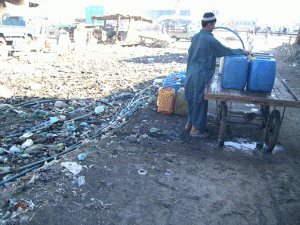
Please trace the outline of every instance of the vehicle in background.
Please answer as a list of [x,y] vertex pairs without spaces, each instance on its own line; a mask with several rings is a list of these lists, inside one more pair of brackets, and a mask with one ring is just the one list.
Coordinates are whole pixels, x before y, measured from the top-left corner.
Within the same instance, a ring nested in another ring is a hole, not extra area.
[[14,41],[20,39],[24,39],[29,45],[31,41],[31,40],[35,38],[36,38],[36,29],[34,28],[28,27],[25,18],[21,16],[17,16],[3,15],[2,20],[2,25],[0,25],[0,46],[7,45],[5,44],[10,44],[12,45]]
[[193,27],[188,26],[190,27],[185,27],[181,29],[169,29],[168,32],[170,37],[176,39],[174,40],[179,41],[181,39],[185,39],[189,40],[192,39],[192,38],[198,31]]
[[59,37],[59,29],[53,25],[52,26],[48,26],[46,29],[46,37],[50,39],[58,39]]

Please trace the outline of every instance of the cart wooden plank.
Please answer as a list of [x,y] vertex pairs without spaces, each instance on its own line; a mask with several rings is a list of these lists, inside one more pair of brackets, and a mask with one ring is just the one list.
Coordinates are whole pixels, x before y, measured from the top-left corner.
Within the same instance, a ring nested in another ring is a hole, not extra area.
[[204,98],[207,100],[213,100],[234,102],[243,103],[255,104],[286,107],[300,108],[300,102],[290,90],[288,87],[280,77],[278,74],[276,77],[274,86],[272,92],[268,93],[248,91],[249,90],[240,90],[221,88],[221,76],[219,73],[217,68],[215,73],[212,79],[208,84],[206,88]]

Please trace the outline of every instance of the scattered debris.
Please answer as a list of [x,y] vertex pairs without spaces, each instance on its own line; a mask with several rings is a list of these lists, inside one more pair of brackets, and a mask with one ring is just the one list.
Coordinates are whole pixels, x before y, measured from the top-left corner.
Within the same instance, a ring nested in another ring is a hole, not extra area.
[[286,62],[292,62],[294,67],[300,64],[300,46],[295,43],[294,44],[284,43],[283,42],[282,46],[278,47],[278,50],[279,48],[281,54],[283,55],[285,63]]
[[84,161],[87,156],[87,154],[83,153],[82,153],[78,155],[78,160],[83,161]]
[[[131,47],[113,46],[102,45],[77,51],[54,52],[49,49],[47,53],[37,51],[19,55],[3,61],[0,71],[2,78],[0,85],[0,92],[11,93],[0,95],[0,139],[0,175],[6,191],[16,191],[24,185],[33,185],[37,180],[45,182],[55,179],[48,172],[57,161],[64,158],[67,153],[94,139],[100,140],[111,136],[132,118],[139,109],[156,102],[158,90],[167,76],[172,73],[182,71],[186,64],[185,59],[187,55],[185,50],[163,49],[153,49],[142,46]],[[66,161],[59,164],[66,170],[65,176],[74,179],[73,186],[83,188],[87,186],[85,175],[78,176],[84,167],[73,161]],[[136,136],[127,139],[142,146],[155,147],[154,139],[146,134],[138,132]],[[19,206],[15,209],[19,212],[15,214],[10,210],[4,211],[1,219],[11,222],[15,219],[24,220],[29,220],[27,215],[17,216],[25,210]],[[97,203],[95,207],[108,210],[112,204]],[[86,163],[87,154],[81,153],[78,157],[79,162]],[[27,175],[28,171],[39,168],[36,173]],[[119,156],[115,152],[109,155],[114,159]],[[147,170],[140,170],[141,175],[147,174]],[[28,203],[27,210],[31,210]],[[31,214],[31,218],[35,216]]]
[[75,162],[63,162],[62,161],[61,166],[64,167],[70,171],[73,175],[77,175],[82,170],[82,166],[78,164]]
[[79,176],[78,179],[78,187],[82,186],[86,184],[85,180],[85,176]]
[[153,133],[160,131],[160,130],[161,129],[157,128],[154,127],[150,129],[150,132]]
[[138,172],[139,175],[146,175],[147,173],[147,171],[143,169],[139,169]]

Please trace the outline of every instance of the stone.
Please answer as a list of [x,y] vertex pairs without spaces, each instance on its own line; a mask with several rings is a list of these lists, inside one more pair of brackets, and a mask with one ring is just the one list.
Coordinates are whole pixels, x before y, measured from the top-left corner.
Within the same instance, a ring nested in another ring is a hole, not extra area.
[[11,98],[13,96],[13,92],[7,88],[3,86],[0,86],[0,97],[7,98]]
[[101,106],[99,106],[95,108],[95,114],[100,114],[105,112],[105,107]]
[[0,154],[4,154],[6,151],[6,149],[2,148],[0,148]]
[[30,139],[28,139],[22,144],[21,148],[24,149],[29,147],[33,145],[33,141]]
[[33,145],[25,149],[24,153],[29,154],[33,154],[43,150],[44,145],[42,144],[35,144],[37,145]]
[[[8,167],[0,167],[0,172],[5,172],[10,170],[12,168]],[[4,180],[4,179],[3,178],[3,180]]]
[[65,108],[69,107],[69,105],[62,101],[56,101],[54,105],[54,107],[59,108]]
[[15,146],[12,146],[9,150],[9,152],[10,154],[21,153],[23,150]]
[[73,100],[71,104],[72,107],[77,107],[81,105],[75,100]]

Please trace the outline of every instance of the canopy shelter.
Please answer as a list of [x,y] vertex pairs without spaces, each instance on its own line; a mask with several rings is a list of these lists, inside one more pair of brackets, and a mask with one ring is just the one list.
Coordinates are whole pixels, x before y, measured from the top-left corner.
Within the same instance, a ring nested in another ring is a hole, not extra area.
[[129,29],[131,20],[138,21],[142,21],[146,22],[153,23],[153,20],[151,19],[145,18],[141,16],[122,15],[120,15],[122,14],[113,14],[111,15],[96,16],[94,14],[92,17],[93,24],[94,22],[94,20],[103,20],[104,22],[104,26],[106,25],[106,21],[109,20],[116,20],[117,22],[116,31],[115,40],[119,39],[118,38],[119,32],[119,24],[121,20],[129,20],[128,28],[127,32]]
[[120,14],[114,14],[110,15],[96,16],[94,16],[96,15],[92,16],[92,20],[105,20],[103,21],[110,20],[122,20],[127,19],[131,20],[133,19],[135,21],[142,21],[146,22],[153,23],[153,20],[151,19],[145,18],[141,16],[122,15]]

